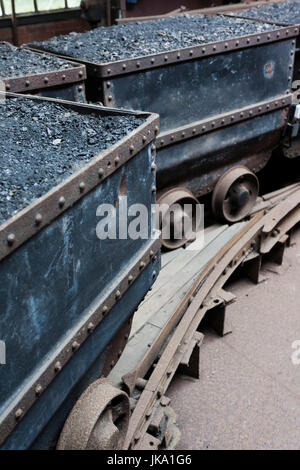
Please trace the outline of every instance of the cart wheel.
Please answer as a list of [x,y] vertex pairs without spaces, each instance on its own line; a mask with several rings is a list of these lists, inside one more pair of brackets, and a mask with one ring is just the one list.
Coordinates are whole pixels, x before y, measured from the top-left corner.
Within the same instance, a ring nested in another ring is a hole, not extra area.
[[57,448],[59,450],[122,450],[123,448],[129,422],[130,408],[128,395],[113,386],[107,379],[100,379],[92,384],[83,394],[77,402],[66,421],[63,429],[61,433]]
[[230,222],[236,222],[241,220],[249,214],[255,203],[259,192],[259,183],[255,174],[250,171],[245,167],[235,167],[224,174],[219,180],[214,190],[212,198],[212,207],[214,215],[220,220]]
[[159,211],[159,228],[162,233],[162,245],[167,249],[172,250],[180,247],[184,245],[189,241],[195,239],[196,233],[200,226],[201,220],[201,207],[197,200],[192,193],[184,188],[174,188],[162,194],[158,199]]

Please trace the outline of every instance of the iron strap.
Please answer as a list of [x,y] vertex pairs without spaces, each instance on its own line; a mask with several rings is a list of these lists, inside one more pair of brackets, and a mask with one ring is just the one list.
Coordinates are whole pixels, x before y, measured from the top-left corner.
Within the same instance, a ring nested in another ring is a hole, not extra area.
[[275,110],[287,107],[292,104],[292,99],[293,95],[289,93],[290,94],[282,95],[270,101],[261,102],[253,106],[246,107],[219,115],[216,115],[206,120],[197,121],[185,126],[180,127],[170,131],[159,134],[156,141],[156,145],[158,149],[177,143],[181,142],[190,138],[220,129],[251,118],[271,112],[274,112]]

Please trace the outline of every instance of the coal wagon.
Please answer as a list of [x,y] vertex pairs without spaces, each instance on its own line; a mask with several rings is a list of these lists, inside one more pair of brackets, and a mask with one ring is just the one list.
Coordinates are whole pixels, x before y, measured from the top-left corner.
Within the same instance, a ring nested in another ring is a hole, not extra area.
[[[96,448],[120,448],[129,418],[129,399],[124,393],[114,389],[102,379],[109,373],[120,356],[128,338],[133,313],[154,282],[160,267],[160,242],[152,222],[151,207],[155,200],[155,151],[152,145],[158,123],[158,116],[147,113],[123,111],[47,98],[8,94],[0,105],[1,109],[0,262],[0,293],[1,303],[0,330],[1,346],[5,345],[6,361],[0,365],[0,449],[54,449],[68,415],[83,392],[97,395],[98,411],[85,409],[85,418],[98,421],[102,427],[107,423],[106,414],[108,403],[113,409],[111,425],[113,432],[101,433]],[[121,201],[125,196],[128,205],[141,204],[146,208],[148,216],[147,233],[145,237],[101,237],[98,232],[98,207],[107,204],[115,208],[115,215],[109,214],[108,221],[115,220],[118,227]],[[90,429],[91,440],[97,439]],[[85,442],[85,447],[93,447],[92,443]],[[64,438],[69,434],[65,429]]]
[[[231,14],[240,18],[251,19],[258,22],[268,22],[273,25],[289,27],[300,24],[300,1],[286,1],[284,2],[276,2],[251,8],[243,11],[237,11]],[[294,97],[293,106],[289,114],[289,121],[285,139],[282,146],[283,153],[288,158],[295,158],[300,156],[300,138],[298,138],[300,121],[300,106],[296,106],[300,104],[300,38],[298,34],[296,44],[295,59],[292,88]],[[290,74],[292,74],[292,70],[290,67]]]
[[[213,191],[213,208],[216,215],[223,220],[236,221],[247,215],[258,194],[258,181],[255,175],[266,165],[274,149],[279,145],[292,101],[291,90],[295,48],[295,38],[299,32],[299,27],[282,27],[221,16],[186,15],[157,21],[134,23],[106,28],[99,28],[87,33],[58,37],[44,43],[34,44],[32,48],[68,57],[86,65],[88,74],[87,87],[88,100],[101,100],[107,107],[112,105],[132,109],[149,110],[159,114],[161,119],[161,132],[157,139],[157,182],[159,202],[169,206],[189,200],[196,203],[195,199]],[[164,240],[165,246],[172,248],[178,245],[178,241]],[[185,217],[183,211],[177,218]]]
[[0,42],[0,79],[1,91],[6,91],[14,93],[23,93],[42,96],[81,102],[86,102],[85,89],[86,70],[84,65],[51,56],[45,54],[41,55],[25,49],[16,47],[6,42]]

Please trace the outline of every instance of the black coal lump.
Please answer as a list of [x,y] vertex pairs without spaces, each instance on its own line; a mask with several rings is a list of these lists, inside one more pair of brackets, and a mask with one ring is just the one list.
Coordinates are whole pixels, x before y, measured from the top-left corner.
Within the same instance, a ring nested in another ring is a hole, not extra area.
[[60,104],[48,102],[41,102],[20,97],[7,99],[0,104],[0,225],[4,222],[34,201],[46,193],[68,177],[76,172],[102,151],[110,147],[134,130],[146,120],[138,118],[133,115],[113,115],[101,116],[95,113],[89,114],[82,114],[67,108]]
[[267,24],[227,17],[222,15],[218,16],[187,15],[171,17],[154,21],[137,22],[107,27],[100,27],[84,33],[71,33],[67,35],[56,37],[44,42],[36,44],[44,50],[75,58],[98,63],[105,63],[163,52],[213,42],[225,40],[270,30],[275,28]]
[[243,11],[237,14],[246,18],[254,18],[273,22],[293,24],[300,24],[300,1],[287,1],[278,3],[277,2],[271,3],[267,5],[263,5],[246,10]]
[[63,70],[73,68],[74,64],[51,55],[45,54],[41,54],[33,52],[24,48],[18,48],[6,43],[0,43],[0,79],[24,76]]

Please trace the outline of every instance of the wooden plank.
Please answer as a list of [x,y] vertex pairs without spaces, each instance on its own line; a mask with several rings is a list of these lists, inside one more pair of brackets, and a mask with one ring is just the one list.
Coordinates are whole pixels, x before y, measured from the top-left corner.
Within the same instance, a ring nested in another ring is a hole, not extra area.
[[[224,245],[238,232],[246,222],[242,222],[229,227],[213,240],[202,250],[195,255],[181,270],[170,275],[167,282],[157,290],[155,294],[148,298],[148,295],[135,315],[131,332],[132,337],[142,326],[153,318],[157,312],[164,311],[164,317],[175,309],[176,301],[179,302],[183,294],[182,292],[186,287],[188,283],[192,283],[194,277],[198,275],[205,266],[218,251]],[[169,308],[167,305],[170,304]]]
[[150,300],[156,293],[162,287],[169,281],[169,277],[181,271],[183,267],[190,263],[193,258],[198,255],[201,251],[205,250],[208,245],[229,227],[226,225],[222,226],[218,226],[214,231],[209,231],[205,233],[204,238],[204,245],[202,249],[198,250],[193,250],[193,245],[198,242],[195,242],[189,246],[189,249],[176,250],[176,256],[171,260],[170,260],[165,269],[161,271],[152,289],[145,300],[145,302]]

